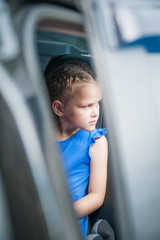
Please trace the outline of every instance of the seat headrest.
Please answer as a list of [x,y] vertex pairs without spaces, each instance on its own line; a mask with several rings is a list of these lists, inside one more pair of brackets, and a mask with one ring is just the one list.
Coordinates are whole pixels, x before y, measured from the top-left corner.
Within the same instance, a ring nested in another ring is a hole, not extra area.
[[92,57],[89,55],[82,55],[65,54],[67,55],[63,55],[56,57],[52,57],[48,63],[44,72],[45,76],[47,76],[49,71],[50,72],[53,71],[58,68],[62,65],[66,63],[76,64],[76,60],[77,62],[81,62],[87,64],[90,69],[94,72],[95,72],[94,70]]

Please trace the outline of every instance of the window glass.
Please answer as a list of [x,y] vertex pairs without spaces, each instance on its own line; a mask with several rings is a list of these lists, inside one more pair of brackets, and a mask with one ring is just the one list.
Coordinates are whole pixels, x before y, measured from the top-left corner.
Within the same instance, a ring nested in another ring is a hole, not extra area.
[[45,41],[57,43],[62,43],[71,45],[78,49],[80,51],[84,52],[88,52],[89,50],[88,44],[85,38],[77,36],[55,32],[39,30],[37,32],[37,40],[40,41]]
[[90,53],[87,40],[85,38],[78,36],[67,34],[57,32],[42,30],[37,30],[36,34],[36,38],[38,50],[38,54],[39,54],[42,71],[44,71],[46,66],[48,62],[52,56],[57,56],[67,54],[86,54]]

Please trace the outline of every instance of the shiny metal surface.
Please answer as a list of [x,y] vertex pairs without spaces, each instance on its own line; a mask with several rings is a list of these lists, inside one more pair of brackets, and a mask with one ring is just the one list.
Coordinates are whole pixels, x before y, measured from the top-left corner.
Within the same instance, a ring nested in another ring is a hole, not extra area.
[[1,31],[0,38],[0,59],[5,61],[13,59],[18,55],[19,51],[19,45],[18,41],[12,21],[10,14],[9,8],[5,1],[4,0],[0,0],[0,33]]

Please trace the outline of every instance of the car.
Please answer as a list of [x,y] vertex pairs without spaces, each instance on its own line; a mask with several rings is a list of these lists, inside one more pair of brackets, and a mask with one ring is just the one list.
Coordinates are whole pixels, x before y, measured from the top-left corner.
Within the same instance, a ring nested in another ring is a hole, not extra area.
[[56,147],[53,142],[55,138],[52,115],[50,111],[47,90],[45,85],[44,72],[46,66],[51,57],[57,57],[63,55],[71,55],[92,56],[92,64],[103,87],[103,98],[101,115],[99,125],[108,127],[109,157],[108,180],[106,197],[103,206],[89,217],[92,225],[99,219],[106,219],[113,228],[117,240],[124,240],[159,239],[160,235],[159,225],[160,215],[159,187],[160,183],[159,171],[160,165],[160,129],[159,125],[160,111],[159,78],[160,72],[159,68],[160,50],[159,40],[160,36],[159,22],[160,18],[159,1],[145,1],[141,2],[129,1],[82,1],[62,0],[56,1],[30,0],[8,1],[2,0],[0,6],[1,10],[0,21],[0,91],[0,120],[1,130],[0,139],[1,143],[0,156],[0,207],[1,211],[0,220],[0,239],[6,240],[11,239],[36,239],[41,240],[55,239],[80,240],[81,236],[63,172],[60,163]]

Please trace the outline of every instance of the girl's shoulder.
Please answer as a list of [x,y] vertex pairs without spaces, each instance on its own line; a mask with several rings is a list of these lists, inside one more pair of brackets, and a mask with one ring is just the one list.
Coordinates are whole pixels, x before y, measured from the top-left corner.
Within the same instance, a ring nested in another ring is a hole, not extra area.
[[95,143],[97,138],[101,138],[101,137],[106,135],[107,133],[107,129],[105,128],[98,128],[100,129],[95,128],[93,131],[92,130],[90,135],[92,136],[90,136],[91,140],[91,144],[90,142],[91,145]]
[[102,137],[102,136],[107,134],[107,129],[105,128],[98,128],[100,129],[95,128],[92,132],[91,130],[91,137],[93,137],[97,138]]
[[100,128],[98,129],[96,128],[92,131],[88,131],[80,129],[80,130],[76,136],[75,141],[79,142],[80,145],[80,141],[84,146],[86,144],[84,143],[91,145],[95,143],[97,138],[101,138],[101,137],[106,135],[107,133],[107,129],[105,128]]

